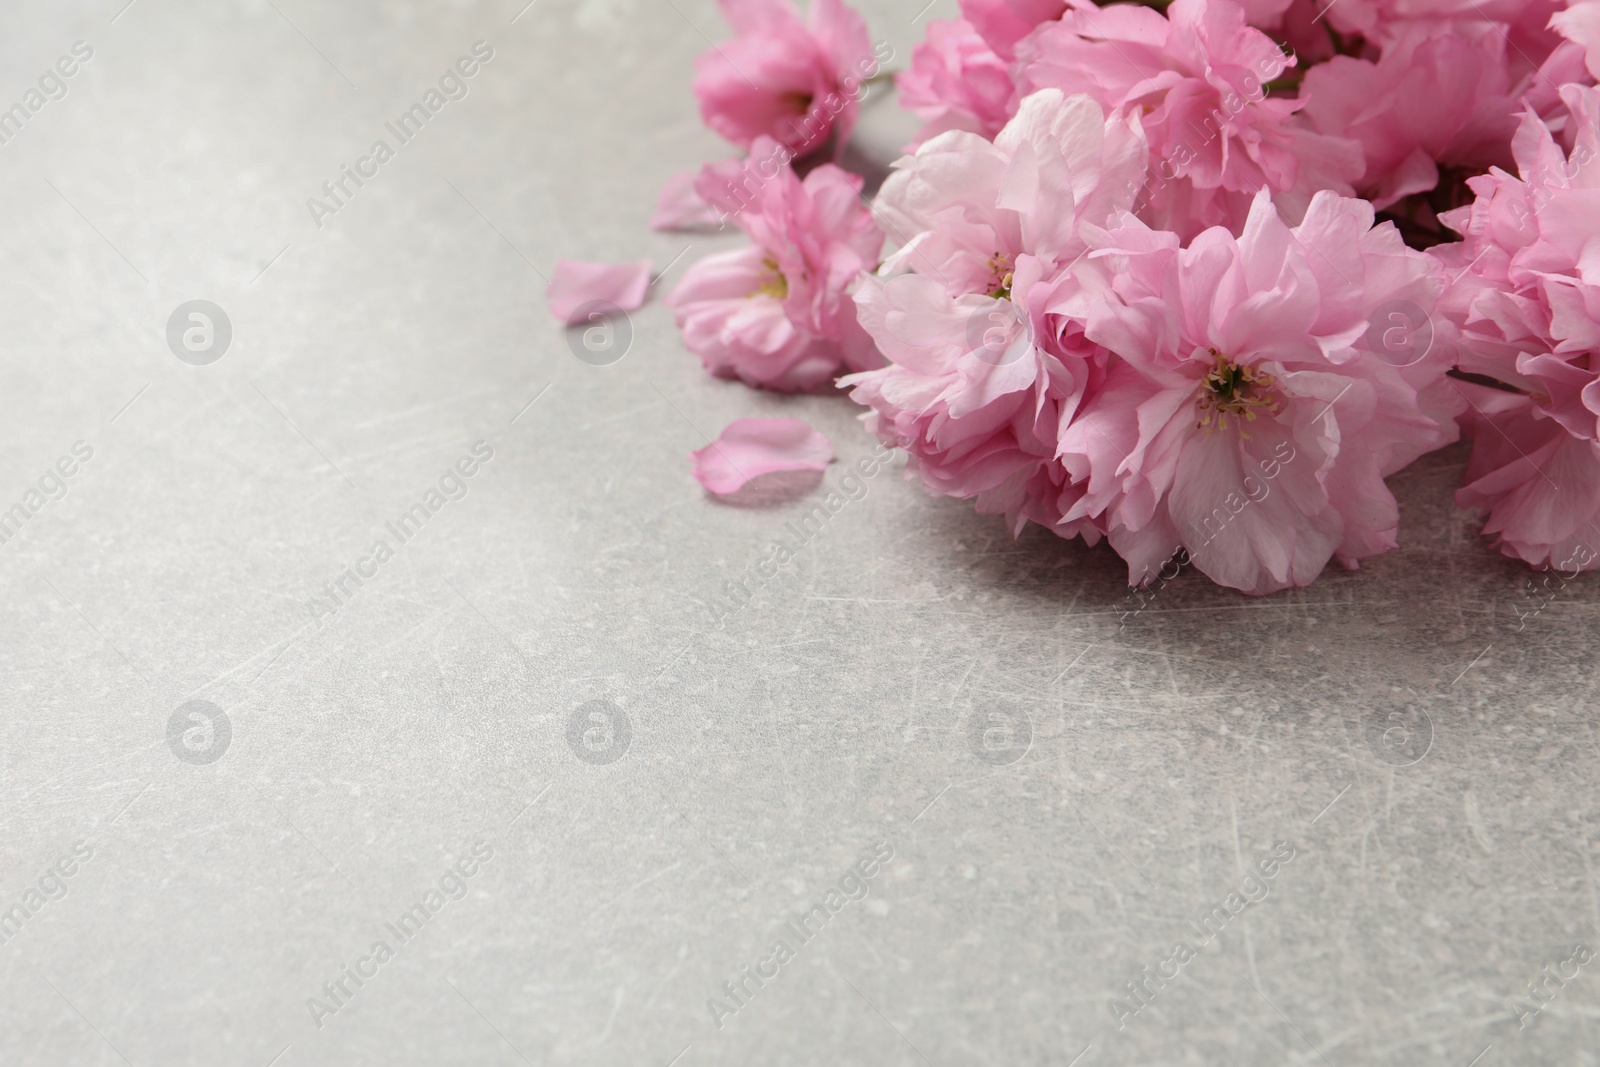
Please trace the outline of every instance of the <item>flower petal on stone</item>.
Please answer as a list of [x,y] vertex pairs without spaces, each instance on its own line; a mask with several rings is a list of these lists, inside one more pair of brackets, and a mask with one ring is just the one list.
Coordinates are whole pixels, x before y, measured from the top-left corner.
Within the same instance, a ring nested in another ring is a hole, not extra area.
[[832,446],[822,433],[803,420],[744,418],[730,423],[715,442],[692,453],[695,477],[708,490],[719,495],[732,494],[760,475],[781,471],[824,470],[834,458]]
[[546,292],[547,299],[552,315],[570,326],[586,318],[578,313],[588,304],[595,301],[605,301],[624,311],[635,309],[643,305],[650,282],[652,263],[647,260],[616,264],[558,259]]

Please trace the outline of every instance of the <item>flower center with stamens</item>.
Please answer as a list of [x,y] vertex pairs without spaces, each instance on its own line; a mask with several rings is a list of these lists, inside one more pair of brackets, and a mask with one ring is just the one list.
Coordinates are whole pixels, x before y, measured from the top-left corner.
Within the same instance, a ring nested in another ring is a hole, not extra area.
[[992,273],[987,295],[996,299],[1010,299],[1014,278],[1010,255],[997,252],[987,260]]
[[1229,415],[1241,422],[1240,435],[1248,440],[1250,436],[1243,428],[1242,423],[1254,421],[1259,413],[1274,415],[1280,410],[1280,400],[1271,392],[1276,382],[1275,376],[1250,366],[1230,362],[1222,353],[1209,349],[1216,363],[1201,381],[1197,390],[1200,412],[1197,429],[1204,428],[1209,435],[1214,429],[1226,429]]
[[763,257],[762,265],[770,274],[754,291],[746,295],[750,298],[757,296],[769,296],[779,300],[786,299],[789,291],[788,280],[781,270],[777,261],[772,256]]

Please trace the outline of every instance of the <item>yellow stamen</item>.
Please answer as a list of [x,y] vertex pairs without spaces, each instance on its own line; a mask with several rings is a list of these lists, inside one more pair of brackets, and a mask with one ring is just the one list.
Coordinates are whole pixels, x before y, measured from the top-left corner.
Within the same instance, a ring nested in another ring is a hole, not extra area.
[[1251,366],[1233,363],[1214,349],[1209,349],[1216,363],[1201,381],[1196,394],[1201,409],[1196,429],[1203,428],[1209,434],[1215,429],[1226,429],[1230,414],[1240,421],[1240,436],[1247,441],[1251,438],[1241,424],[1254,421],[1259,413],[1274,415],[1280,410],[1280,401],[1271,391],[1276,384],[1274,376]]
[[992,272],[991,285],[986,294],[994,299],[1010,299],[1014,278],[1014,273],[1011,268],[1010,256],[997,252],[987,261]]
[[769,256],[763,258],[762,264],[772,275],[746,297],[750,298],[757,296],[769,296],[783,301],[788,295],[788,280],[782,272],[777,261]]

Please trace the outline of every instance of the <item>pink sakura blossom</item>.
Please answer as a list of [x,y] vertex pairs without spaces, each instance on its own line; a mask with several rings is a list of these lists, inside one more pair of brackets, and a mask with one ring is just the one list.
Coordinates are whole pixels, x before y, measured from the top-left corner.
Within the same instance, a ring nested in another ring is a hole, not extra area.
[[705,124],[735,144],[748,149],[759,137],[769,137],[791,148],[799,156],[808,156],[829,146],[843,147],[856,123],[862,84],[878,72],[881,57],[876,55],[861,17],[838,0],[812,0],[808,19],[803,23],[789,0],[719,0],[719,5],[737,36],[699,55],[694,88]]
[[826,436],[803,420],[741,418],[729,424],[714,442],[692,453],[695,477],[708,490],[719,495],[734,494],[755,478],[769,473],[793,471],[822,471],[834,460],[834,451]]
[[1145,166],[1143,139],[1126,118],[1107,119],[1093,101],[1047,89],[1022,101],[1018,114],[991,144],[967,132],[943,133],[897,164],[874,206],[878,217],[904,246],[877,277],[865,280],[856,295],[862,322],[891,364],[841,380],[855,399],[873,409],[872,424],[883,443],[909,450],[930,493],[975,500],[979,512],[1005,514],[1015,532],[1031,520],[1066,536],[1100,537],[1094,520],[1063,521],[1062,515],[1081,493],[1081,475],[1057,460],[1057,437],[1105,372],[1106,352],[1085,339],[1071,318],[1078,287],[1061,269],[1087,249],[1079,231],[1087,222],[1102,222],[1131,204]]
[[696,189],[702,197],[732,219],[755,243],[745,248],[713,254],[691,266],[668,299],[686,343],[712,374],[779,391],[806,391],[822,385],[845,368],[864,369],[878,362],[870,340],[860,329],[849,291],[861,274],[876,267],[884,238],[861,199],[862,179],[828,163],[813,169],[802,182],[788,166],[790,151],[770,140],[757,140],[750,162],[736,171],[723,164],[706,168]]
[[968,22],[958,20],[930,22],[925,42],[915,47],[911,68],[896,79],[900,105],[924,121],[909,150],[947,130],[965,130],[989,139],[995,136],[1009,118],[1014,87],[1007,63],[994,53]]
[[1524,115],[1513,145],[1520,178],[1499,170],[1470,180],[1476,202],[1441,217],[1466,240],[1434,251],[1458,275],[1442,308],[1460,330],[1458,366],[1475,379],[1461,385],[1472,406],[1467,422],[1474,449],[1457,503],[1487,512],[1484,530],[1504,553],[1537,566],[1593,570],[1600,561],[1600,364],[1594,354],[1600,345],[1600,185],[1600,93],[1589,87],[1568,84],[1561,89],[1576,139],[1570,154],[1564,151],[1547,124],[1535,114]]
[[1068,517],[1099,513],[1112,546],[1127,560],[1133,584],[1147,582],[1180,547],[1214,582],[1260,594],[1310,583],[1334,556],[1347,567],[1395,546],[1399,510],[1383,479],[1423,454],[1455,439],[1457,402],[1443,376],[1449,365],[1444,345],[1400,360],[1367,340],[1380,311],[1400,300],[1429,312],[1444,281],[1432,259],[1406,247],[1391,224],[1374,227],[1371,204],[1325,192],[1315,195],[1299,226],[1287,226],[1264,191],[1256,197],[1240,237],[1214,227],[1181,249],[1175,236],[1151,231],[1130,217],[1096,237],[1092,258],[1107,266],[1112,300],[1090,316],[1085,335],[1120,357],[1090,416],[1065,428],[1058,448],[1092,458],[1088,491]]
[[1246,24],[1243,10],[1230,0],[1173,0],[1165,15],[1135,4],[1069,10],[1056,22],[1044,25],[1018,45],[1017,74],[1020,94],[1047,86],[1092,96],[1104,108],[1137,114],[1150,143],[1151,168],[1146,203],[1139,214],[1153,225],[1189,237],[1209,225],[1241,225],[1257,190],[1268,188],[1284,210],[1298,217],[1314,192],[1327,188],[1349,195],[1363,168],[1361,147],[1356,142],[1315,132],[1294,116],[1305,101],[1268,95],[1266,85],[1297,63],[1269,37]]

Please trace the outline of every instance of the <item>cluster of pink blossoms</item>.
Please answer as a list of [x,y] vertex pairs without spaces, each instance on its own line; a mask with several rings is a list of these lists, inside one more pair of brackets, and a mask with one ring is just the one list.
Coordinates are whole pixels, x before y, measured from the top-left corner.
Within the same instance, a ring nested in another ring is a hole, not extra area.
[[1474,446],[1459,504],[1485,512],[1485,530],[1509,556],[1570,571],[1600,567],[1600,206],[1600,0],[1181,0],[1099,4],[1084,0],[961,0],[962,18],[931,24],[898,80],[899,100],[923,125],[869,205],[864,180],[838,165],[890,49],[838,0],[814,0],[804,20],[789,0],[719,0],[737,36],[703,55],[696,87],[706,124],[748,153],[668,184],[656,226],[735,225],[751,242],[694,263],[669,298],[687,343],[713,374],[784,392],[844,387],[882,443],[905,450],[926,488],[1004,517],[1014,533],[1031,523],[1116,550],[1139,586],[1180,551],[1216,582],[1257,595],[1310,583],[1334,558],[1346,567],[1396,546],[1399,509],[1384,479],[1466,432]]

